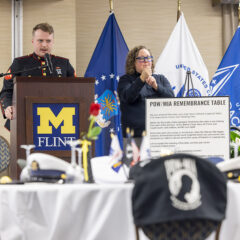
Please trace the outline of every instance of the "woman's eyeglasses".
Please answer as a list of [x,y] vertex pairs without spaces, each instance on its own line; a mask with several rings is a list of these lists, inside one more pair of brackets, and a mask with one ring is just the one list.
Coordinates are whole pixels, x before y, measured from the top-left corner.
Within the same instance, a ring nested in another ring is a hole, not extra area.
[[137,60],[140,62],[152,62],[153,60],[153,56],[149,56],[145,57],[136,57],[136,61]]

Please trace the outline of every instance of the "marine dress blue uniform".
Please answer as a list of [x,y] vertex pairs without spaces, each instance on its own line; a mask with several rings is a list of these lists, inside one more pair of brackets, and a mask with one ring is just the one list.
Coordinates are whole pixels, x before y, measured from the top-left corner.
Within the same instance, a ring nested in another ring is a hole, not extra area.
[[[39,56],[32,52],[32,54],[16,58],[14,60],[8,71],[10,73],[15,73],[21,71],[25,71],[17,74],[6,75],[3,83],[3,87],[0,93],[0,104],[4,118],[6,118],[4,112],[4,111],[8,106],[12,106],[12,101],[14,81],[13,80],[15,76],[26,76],[30,77],[35,76],[41,76],[64,77],[72,77],[76,76],[74,69],[67,58],[60,57],[53,55],[49,55],[53,66],[53,71],[51,75],[47,66],[44,58]],[[5,127],[10,131],[10,120],[8,119],[5,124]],[[43,67],[38,69],[37,67]]]

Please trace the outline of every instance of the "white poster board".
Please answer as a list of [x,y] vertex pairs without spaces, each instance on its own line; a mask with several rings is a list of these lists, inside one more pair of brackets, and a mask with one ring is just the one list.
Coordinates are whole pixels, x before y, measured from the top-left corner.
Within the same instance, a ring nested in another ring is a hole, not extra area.
[[173,98],[151,99],[146,99],[146,128],[150,143],[151,153],[153,157],[156,157],[167,151],[193,154],[202,157],[220,157],[226,160],[229,159],[230,149],[230,134],[229,97],[188,97],[184,98]]

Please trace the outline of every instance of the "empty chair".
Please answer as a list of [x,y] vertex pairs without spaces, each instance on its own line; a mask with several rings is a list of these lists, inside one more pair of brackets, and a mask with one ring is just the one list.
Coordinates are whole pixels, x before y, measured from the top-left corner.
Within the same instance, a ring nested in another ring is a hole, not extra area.
[[0,172],[4,171],[8,167],[10,160],[10,155],[9,144],[6,139],[1,136],[0,137]]
[[[132,197],[132,208],[135,225],[139,228],[142,228],[143,232],[152,240],[201,240],[205,239],[214,231],[218,229],[225,216],[226,204],[226,179],[216,166],[207,160],[188,154],[175,154],[145,162],[140,162],[131,169],[130,175],[135,181]],[[218,238],[218,233],[215,237]]]

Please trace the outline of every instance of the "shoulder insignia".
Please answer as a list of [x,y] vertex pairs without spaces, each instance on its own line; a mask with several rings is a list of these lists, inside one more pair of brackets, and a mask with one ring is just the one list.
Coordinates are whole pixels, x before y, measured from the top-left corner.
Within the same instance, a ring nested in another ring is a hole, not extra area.
[[[12,77],[12,74],[8,74],[10,75],[7,75],[3,78],[6,80],[8,80],[12,79],[13,75]],[[9,69],[7,73],[11,73],[11,69]]]
[[28,54],[30,55],[26,55],[15,58],[17,59],[22,59],[32,57],[33,54]]
[[54,57],[60,59],[68,60],[68,58],[64,58],[64,57],[52,55]]

